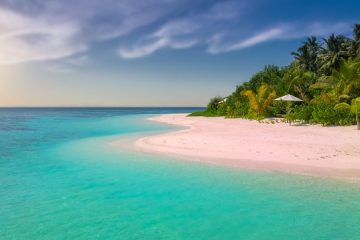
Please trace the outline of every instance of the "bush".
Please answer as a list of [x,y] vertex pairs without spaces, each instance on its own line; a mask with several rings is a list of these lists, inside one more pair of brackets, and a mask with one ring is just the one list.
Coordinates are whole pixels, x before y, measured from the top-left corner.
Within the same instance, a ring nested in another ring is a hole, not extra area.
[[188,116],[193,117],[199,116],[208,117],[212,117],[219,116],[219,113],[218,115],[215,111],[215,113],[206,111],[197,111],[199,112],[194,112],[189,114]]
[[220,97],[215,97],[211,99],[207,106],[206,112],[213,113],[217,113],[218,109],[219,109],[220,103],[223,99]]
[[337,119],[336,124],[339,125],[345,126],[346,125],[351,125],[355,123],[355,119],[354,116],[349,109],[337,109],[335,110],[337,114]]
[[316,123],[320,123],[325,126],[334,125],[350,125],[354,123],[354,117],[350,110],[345,108],[335,108],[332,104],[328,104],[322,103],[320,104],[315,106],[312,116],[311,122]]
[[292,120],[302,120],[308,122],[311,120],[313,111],[314,110],[312,106],[310,105],[299,105],[294,107],[293,112],[287,114],[286,117],[287,119]]
[[227,101],[226,110],[226,117],[233,118],[241,117],[245,117],[247,114],[249,110],[249,102],[246,100],[243,101],[237,100],[233,101],[228,103]]
[[270,105],[266,111],[266,116],[275,116],[279,114],[286,114],[287,110],[287,102],[281,101],[273,101],[272,105]]

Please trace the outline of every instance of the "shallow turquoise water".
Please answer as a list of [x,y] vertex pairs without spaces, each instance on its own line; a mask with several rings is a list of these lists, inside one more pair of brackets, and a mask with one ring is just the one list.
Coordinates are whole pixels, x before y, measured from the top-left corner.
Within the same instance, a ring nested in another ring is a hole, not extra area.
[[169,130],[174,127],[144,121],[148,117],[156,113],[190,111],[187,109],[0,109],[0,239],[273,239],[360,239],[360,185],[318,178],[254,171],[236,170],[203,164],[181,161],[113,148],[112,141],[136,134],[148,134]]

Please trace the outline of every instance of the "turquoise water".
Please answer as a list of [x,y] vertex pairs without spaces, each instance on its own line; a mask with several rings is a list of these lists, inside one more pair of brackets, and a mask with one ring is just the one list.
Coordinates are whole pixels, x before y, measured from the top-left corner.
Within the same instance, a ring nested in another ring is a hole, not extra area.
[[190,109],[0,109],[0,239],[271,239],[360,239],[360,185],[318,178],[256,171],[234,170],[222,167],[176,160],[115,148],[111,143],[118,139],[170,130],[175,127],[145,121],[147,117],[160,113],[186,112]]

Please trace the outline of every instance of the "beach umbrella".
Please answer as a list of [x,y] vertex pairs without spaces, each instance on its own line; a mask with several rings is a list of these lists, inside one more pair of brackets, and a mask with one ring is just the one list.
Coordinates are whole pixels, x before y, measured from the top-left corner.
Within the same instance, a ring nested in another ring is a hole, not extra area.
[[225,103],[226,102],[228,98],[226,98],[228,97],[224,98],[218,103]]
[[[277,101],[295,102],[300,102],[304,101],[290,94],[286,94],[288,95],[285,95],[281,97],[274,99]],[[291,126],[291,122],[289,119],[289,123]],[[287,104],[290,105],[287,107],[290,107],[291,103]],[[289,111],[290,113],[290,110]]]
[[285,95],[281,97],[274,99],[277,101],[282,101],[295,102],[299,102],[304,101],[290,94],[286,94],[288,95]]

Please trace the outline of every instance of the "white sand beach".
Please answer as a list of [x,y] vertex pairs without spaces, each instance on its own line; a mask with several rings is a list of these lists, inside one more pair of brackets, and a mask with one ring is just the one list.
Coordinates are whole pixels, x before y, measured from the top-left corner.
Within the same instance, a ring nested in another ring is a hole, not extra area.
[[138,139],[135,143],[136,148],[142,151],[156,153],[167,154],[184,159],[192,160],[243,168],[275,170],[298,173],[317,174],[338,177],[360,178],[360,131],[355,130],[356,126],[338,127],[324,127],[316,125],[298,126],[291,126],[286,123],[280,123],[272,124],[242,119],[225,119],[221,117],[208,118],[202,117],[188,117],[184,114],[168,114],[152,118],[151,120],[169,124],[174,124],[187,127],[186,129]]

